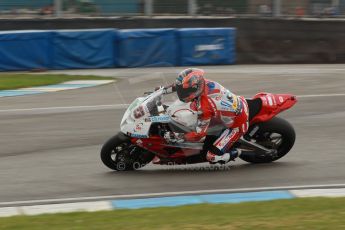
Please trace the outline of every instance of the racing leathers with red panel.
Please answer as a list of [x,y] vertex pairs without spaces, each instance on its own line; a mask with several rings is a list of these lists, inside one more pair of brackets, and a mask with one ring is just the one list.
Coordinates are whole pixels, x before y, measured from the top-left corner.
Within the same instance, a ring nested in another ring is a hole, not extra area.
[[248,131],[248,106],[245,99],[232,93],[217,82],[205,79],[203,70],[194,68],[189,68],[180,73],[173,87],[173,91],[177,91],[177,94],[180,100],[184,102],[191,102],[191,109],[198,112],[198,117],[196,131],[187,133],[184,136],[184,140],[188,142],[203,142],[206,136],[211,123],[219,125],[223,131],[219,137],[210,148],[206,156],[207,160],[212,163],[225,163],[233,159],[239,155],[239,151],[236,149],[231,149],[232,145],[243,135]]
[[189,142],[199,142],[204,140],[211,122],[225,129],[209,150],[206,157],[209,162],[216,163],[216,162],[225,163],[235,158],[240,153],[235,149],[229,152],[233,144],[243,135],[248,131],[248,106],[245,99],[232,93],[221,85],[219,83],[205,79],[205,89],[198,99],[193,101],[191,105],[192,109],[198,111],[198,118],[196,131],[185,134],[184,139]]

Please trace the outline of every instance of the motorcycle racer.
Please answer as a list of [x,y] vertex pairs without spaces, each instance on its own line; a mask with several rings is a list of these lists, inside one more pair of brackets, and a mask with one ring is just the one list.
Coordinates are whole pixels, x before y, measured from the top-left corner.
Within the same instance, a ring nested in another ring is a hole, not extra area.
[[223,126],[223,131],[207,152],[206,158],[211,163],[226,163],[236,158],[241,153],[236,149],[230,147],[243,135],[247,132],[249,126],[248,121],[248,106],[246,100],[242,97],[235,95],[218,83],[204,78],[204,71],[201,69],[193,68],[189,68],[182,71],[178,76],[175,83],[171,86],[172,91],[176,91],[180,101],[190,104],[191,109],[197,112],[198,116],[197,125],[195,131],[184,134],[182,140],[189,142],[203,142],[211,123],[221,123]]

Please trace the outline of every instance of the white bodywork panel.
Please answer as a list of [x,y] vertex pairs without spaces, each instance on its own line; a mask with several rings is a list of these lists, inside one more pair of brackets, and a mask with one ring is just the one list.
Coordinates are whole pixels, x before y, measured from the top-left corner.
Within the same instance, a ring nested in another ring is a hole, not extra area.
[[[150,128],[153,123],[164,123],[175,122],[185,127],[195,130],[196,125],[197,121],[197,112],[190,110],[190,103],[184,103],[178,100],[172,103],[165,112],[163,106],[156,106],[156,104],[152,102],[158,99],[161,99],[163,95],[163,90],[162,88],[158,90],[145,97],[140,97],[133,101],[126,111],[122,119],[120,127],[123,133],[132,137],[139,138],[148,138]],[[160,113],[160,116],[151,116],[150,113],[149,108],[153,103]]]
[[190,103],[185,103],[178,100],[174,101],[169,107],[167,111],[171,118],[171,119],[180,124],[193,130],[197,129],[196,128],[197,122],[197,112],[192,110],[190,107]]

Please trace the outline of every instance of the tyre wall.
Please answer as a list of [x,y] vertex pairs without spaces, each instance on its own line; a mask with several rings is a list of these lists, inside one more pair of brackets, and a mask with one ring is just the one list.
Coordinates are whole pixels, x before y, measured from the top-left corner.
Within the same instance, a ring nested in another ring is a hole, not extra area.
[[236,43],[236,63],[345,63],[345,43],[343,42],[345,38],[345,20],[337,19],[285,19],[255,18],[164,18],[155,19],[155,18],[105,18],[90,19],[51,19],[43,20],[39,19],[5,20],[0,20],[0,30],[46,29],[73,29],[106,28],[131,29],[136,28],[182,28],[201,27],[205,28],[214,27],[232,27],[237,28]]
[[105,68],[124,67],[141,67],[164,66],[191,65],[235,64],[235,38],[236,34],[234,28],[203,28],[193,29],[189,29],[125,29],[121,30],[111,29],[89,29],[67,30],[36,30],[4,31],[0,32],[0,70],[4,71],[27,70],[62,69]]

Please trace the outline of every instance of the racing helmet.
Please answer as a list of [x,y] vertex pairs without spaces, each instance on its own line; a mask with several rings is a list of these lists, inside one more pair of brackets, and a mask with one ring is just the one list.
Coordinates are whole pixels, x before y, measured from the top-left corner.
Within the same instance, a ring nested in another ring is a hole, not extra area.
[[201,95],[205,87],[204,70],[195,68],[188,68],[179,73],[178,78],[177,76],[175,87],[176,85],[176,90],[179,100],[186,103],[191,101],[195,99]]

